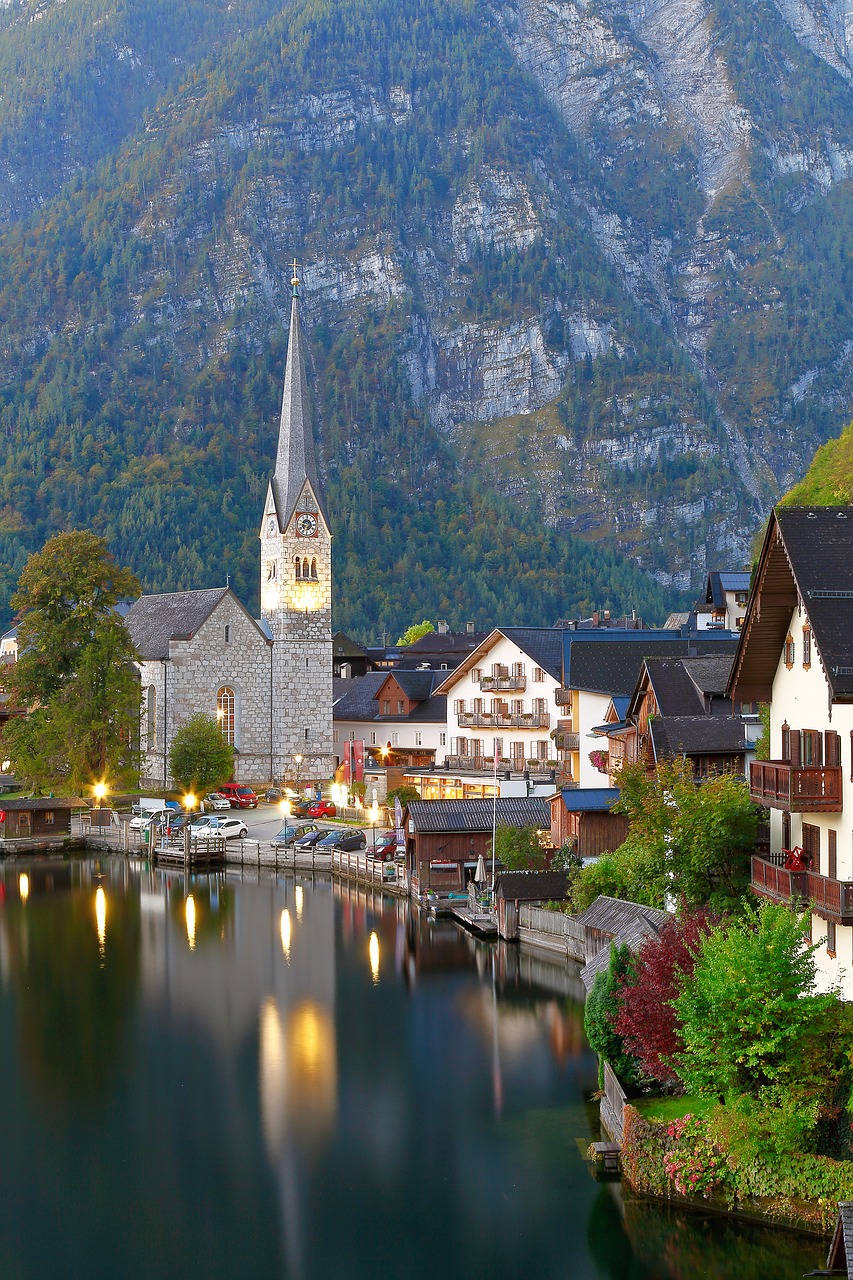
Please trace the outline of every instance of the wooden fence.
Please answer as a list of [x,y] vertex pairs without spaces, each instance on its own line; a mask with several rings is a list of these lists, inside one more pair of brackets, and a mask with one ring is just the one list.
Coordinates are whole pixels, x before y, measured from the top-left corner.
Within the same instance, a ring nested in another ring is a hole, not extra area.
[[614,1142],[621,1144],[623,1140],[624,1128],[623,1114],[626,1101],[626,1096],[619,1081],[607,1060],[603,1060],[604,1091],[600,1103],[600,1120],[602,1126],[610,1136]]
[[557,950],[570,957],[585,962],[586,958],[584,929],[574,918],[564,913],[520,903],[519,912],[519,938],[524,941]]

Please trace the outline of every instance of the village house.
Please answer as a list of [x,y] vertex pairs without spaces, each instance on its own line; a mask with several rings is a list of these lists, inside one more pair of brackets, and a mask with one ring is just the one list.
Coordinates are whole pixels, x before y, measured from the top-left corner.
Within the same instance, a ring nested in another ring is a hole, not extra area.
[[853,507],[796,508],[779,507],[771,514],[728,688],[734,702],[764,702],[770,705],[769,759],[750,764],[750,790],[754,801],[770,809],[770,855],[752,858],[752,889],[759,895],[809,908],[812,940],[822,943],[815,956],[823,985],[838,983],[848,999],[853,997]]
[[339,758],[343,760],[345,743],[364,742],[364,759],[372,758],[387,767],[430,766],[439,754],[443,756],[447,737],[447,718],[446,697],[433,695],[433,689],[443,678],[441,671],[395,669],[391,671],[373,672],[356,679],[334,681],[333,694],[334,748]]
[[486,860],[491,859],[493,827],[536,828],[540,833],[544,847],[550,847],[550,818],[548,805],[544,800],[499,798],[495,800],[429,801],[410,801],[404,814],[407,871],[412,894],[463,892],[474,877],[480,855]]

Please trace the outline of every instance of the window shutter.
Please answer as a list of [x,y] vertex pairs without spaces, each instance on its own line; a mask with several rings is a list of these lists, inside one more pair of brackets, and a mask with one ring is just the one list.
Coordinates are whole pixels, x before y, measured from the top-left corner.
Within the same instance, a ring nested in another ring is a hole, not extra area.
[[836,766],[840,764],[840,736],[836,731],[827,730],[824,735],[824,744],[825,762],[827,766]]
[[789,759],[793,768],[799,768],[800,764],[800,735],[799,731],[789,732]]
[[837,834],[835,830],[830,829],[828,833],[828,878],[832,880],[837,880]]
[[[790,729],[786,721],[782,726],[781,733],[781,740],[782,744],[781,751],[783,761],[790,761],[791,745],[791,738]],[[853,731],[851,731],[851,737],[853,740]]]

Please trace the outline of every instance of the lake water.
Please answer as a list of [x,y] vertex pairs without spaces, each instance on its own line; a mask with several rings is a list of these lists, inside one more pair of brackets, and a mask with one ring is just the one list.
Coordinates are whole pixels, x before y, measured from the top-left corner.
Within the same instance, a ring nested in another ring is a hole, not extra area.
[[581,1153],[598,1132],[588,1098],[596,1083],[595,1061],[583,1038],[577,974],[508,946],[484,946],[447,924],[428,924],[404,902],[307,876],[193,878],[152,873],[143,864],[115,860],[0,864],[0,1276],[23,1280],[50,1277],[280,1277],[284,1280],[414,1280],[525,1276],[545,1280],[794,1280],[825,1261],[824,1243],[622,1198],[619,1185],[595,1182]]

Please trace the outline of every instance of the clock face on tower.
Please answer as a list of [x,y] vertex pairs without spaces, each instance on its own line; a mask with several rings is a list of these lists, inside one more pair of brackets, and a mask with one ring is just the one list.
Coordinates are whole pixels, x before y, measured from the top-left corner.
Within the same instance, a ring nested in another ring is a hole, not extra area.
[[267,528],[268,536],[274,536],[277,532],[277,518],[273,515],[269,515],[267,523]]
[[295,525],[295,529],[298,536],[303,537],[315,537],[318,531],[318,521],[316,516],[312,513],[302,513],[297,518]]

